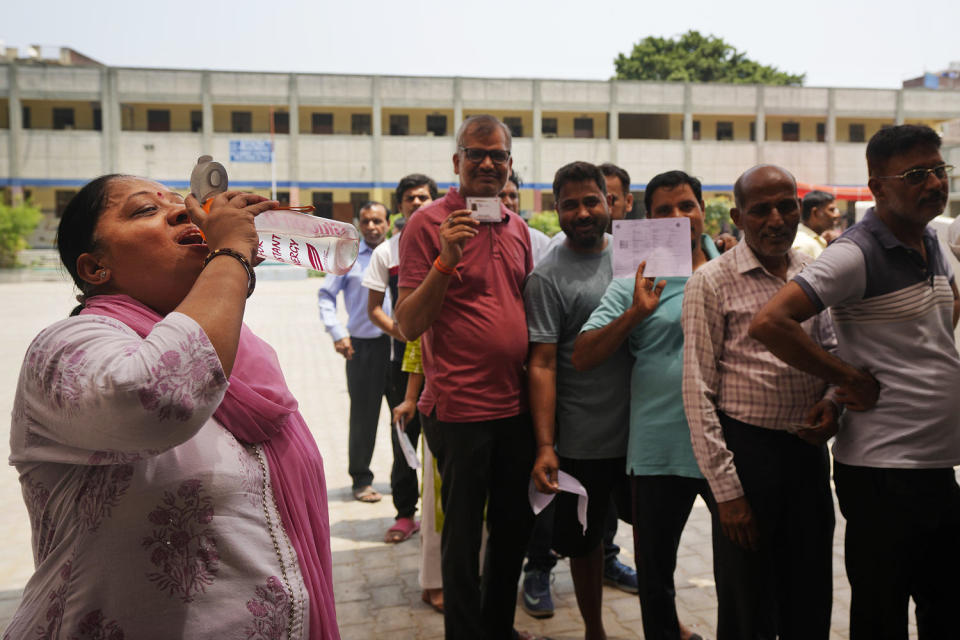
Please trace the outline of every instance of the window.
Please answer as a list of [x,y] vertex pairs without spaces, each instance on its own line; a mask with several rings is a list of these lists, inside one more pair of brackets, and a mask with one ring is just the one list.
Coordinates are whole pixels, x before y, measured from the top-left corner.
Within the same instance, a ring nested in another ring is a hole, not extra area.
[[53,128],[58,130],[73,129],[75,125],[73,108],[53,108]]
[[698,120],[694,120],[692,123],[692,140],[701,140],[701,122]]
[[404,136],[409,135],[409,116],[405,114],[391,114],[389,117],[389,135],[394,136]]
[[574,138],[594,138],[593,119],[588,117],[582,118],[574,118]]
[[799,123],[795,122],[783,122],[781,125],[781,137],[782,141],[799,141]]
[[849,124],[849,142],[865,142],[865,124]]
[[333,217],[333,196],[332,192],[313,192],[312,197],[312,203],[315,209],[314,215],[328,219]]
[[57,218],[61,217],[63,212],[73,197],[77,194],[77,190],[55,190],[55,214]]
[[372,118],[371,114],[361,113],[359,114],[351,114],[351,135],[371,135],[372,131]]
[[231,114],[231,132],[236,133],[248,133],[252,132],[252,113],[248,111],[233,111]]
[[290,205],[290,191],[277,191],[276,199],[280,204],[280,205],[285,207]]
[[750,126],[750,130],[749,137],[750,141],[756,141],[756,123],[755,121],[751,121]]
[[100,107],[95,107],[92,109],[93,125],[93,129],[97,131],[102,131],[102,111]]
[[170,131],[170,110],[160,110],[148,109],[147,114],[147,130],[153,132],[163,132]]
[[521,117],[505,117],[503,121],[510,131],[512,137],[523,137],[523,126]]
[[541,195],[541,211],[551,211],[555,210],[555,200],[552,192],[543,192]]
[[816,125],[816,136],[817,142],[825,142],[825,123],[819,121]]
[[445,136],[447,131],[447,117],[444,115],[428,115],[426,119],[426,128],[427,132],[435,136]]
[[28,129],[32,128],[31,123],[31,111],[29,106],[22,106],[22,129]]
[[549,117],[551,118],[542,118],[542,122],[541,131],[544,136],[556,137],[558,133],[558,122],[557,118]]
[[289,134],[290,130],[290,116],[289,112],[283,111],[284,112],[276,111],[273,114],[273,132],[279,134]]
[[202,132],[203,126],[203,114],[202,110],[191,110],[190,115],[190,127],[192,132]]
[[333,113],[311,113],[311,118],[312,134],[333,134]]
[[728,141],[733,140],[733,123],[729,121],[718,121],[716,124],[716,140],[721,141]]
[[363,205],[370,201],[369,192],[363,191],[365,192],[350,192],[350,202],[354,218],[358,218],[360,209]]

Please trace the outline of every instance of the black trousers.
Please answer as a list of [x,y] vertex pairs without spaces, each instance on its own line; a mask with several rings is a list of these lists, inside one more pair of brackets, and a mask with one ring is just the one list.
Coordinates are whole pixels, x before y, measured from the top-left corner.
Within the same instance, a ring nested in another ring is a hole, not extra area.
[[[419,496],[419,491],[416,471],[409,466],[402,451],[396,431],[391,424],[390,432],[393,451],[393,462],[391,470],[391,489],[393,502],[397,512],[397,518],[414,516]],[[395,360],[388,364],[388,374],[387,400],[391,410],[402,402],[405,397],[408,375],[401,370],[401,361]],[[412,444],[416,449],[421,430],[419,413],[415,413],[411,421],[406,424],[404,429]]]
[[832,601],[832,543],[835,518],[829,482],[829,464],[826,446],[811,446],[788,432],[752,426],[719,414],[726,445],[733,454],[739,478],[759,528],[759,550],[749,551],[731,542],[721,530],[715,512],[713,522],[714,566],[718,599],[717,640],[779,639],[784,640],[826,640],[829,636]]
[[[488,421],[467,423],[444,423],[433,416],[422,416],[422,425],[429,445],[437,461],[442,478],[441,499],[444,512],[441,559],[444,596],[445,637],[449,640],[503,640],[511,637],[517,596],[517,586],[524,554],[534,519],[528,500],[527,489],[535,448],[532,424],[528,415]],[[479,577],[478,561],[485,506],[488,534],[482,581]]]
[[921,640],[959,637],[956,609],[960,603],[960,492],[953,469],[889,469],[849,466],[835,461],[834,478],[841,512],[846,519],[845,562],[851,588],[850,635],[851,640],[906,640],[909,598],[915,600],[918,635]]
[[701,496],[709,506],[713,503],[707,480],[677,476],[632,476],[634,548],[644,635],[646,640],[680,640],[679,622],[675,602],[676,593],[674,579],[678,550],[682,532],[697,496]]
[[346,363],[347,388],[350,399],[348,450],[348,470],[352,480],[353,490],[373,484],[373,474],[370,469],[383,397],[387,394],[387,372],[389,361],[390,337],[384,334],[376,339],[350,338],[355,354]]

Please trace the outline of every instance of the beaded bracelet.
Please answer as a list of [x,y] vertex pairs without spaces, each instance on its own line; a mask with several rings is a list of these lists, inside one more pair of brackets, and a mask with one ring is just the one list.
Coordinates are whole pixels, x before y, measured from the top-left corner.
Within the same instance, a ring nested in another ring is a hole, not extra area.
[[229,248],[221,248],[209,253],[205,259],[203,265],[205,268],[211,260],[220,255],[226,255],[234,258],[241,262],[247,272],[248,280],[248,284],[247,299],[253,292],[256,285],[256,277],[255,272],[248,258],[236,250]]

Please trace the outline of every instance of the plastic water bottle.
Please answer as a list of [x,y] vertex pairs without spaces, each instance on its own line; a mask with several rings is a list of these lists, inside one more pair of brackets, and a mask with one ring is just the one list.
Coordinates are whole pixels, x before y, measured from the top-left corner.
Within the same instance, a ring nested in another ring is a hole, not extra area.
[[[359,233],[353,225],[313,216],[308,213],[314,211],[312,206],[266,211],[255,217],[255,224],[259,239],[257,255],[263,258],[334,274],[341,275],[350,270],[357,257],[359,249]],[[209,214],[212,198],[228,189],[228,176],[225,168],[208,154],[199,157],[192,171],[190,181],[191,191]]]
[[257,253],[260,257],[337,275],[348,272],[356,260],[359,249],[359,233],[353,225],[290,210],[270,210],[255,216],[255,224],[259,238]]

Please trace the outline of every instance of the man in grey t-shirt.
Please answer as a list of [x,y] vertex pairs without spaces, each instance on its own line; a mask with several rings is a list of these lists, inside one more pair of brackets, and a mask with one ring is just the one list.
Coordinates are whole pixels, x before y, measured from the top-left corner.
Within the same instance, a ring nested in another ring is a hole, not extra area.
[[540,492],[558,493],[557,472],[559,468],[577,478],[585,487],[589,496],[586,532],[582,531],[576,515],[576,496],[564,492],[557,497],[552,548],[571,558],[571,574],[588,637],[605,637],[601,616],[603,561],[602,537],[611,495],[622,515],[630,513],[629,491],[625,469],[626,446],[629,429],[629,391],[631,359],[624,347],[604,365],[588,373],[576,372],[571,361],[573,345],[581,327],[602,297],[612,277],[612,248],[605,232],[610,217],[603,174],[595,165],[576,161],[558,169],[552,186],[566,242],[552,248],[529,276],[524,291],[530,347],[528,368],[530,405],[538,449],[531,476]]
[[[834,449],[834,480],[840,508],[847,521],[845,561],[851,587],[850,636],[854,638],[906,637],[909,598],[914,598],[920,639],[958,637],[955,609],[960,599],[960,491],[953,467],[960,463],[960,361],[953,336],[960,305],[955,279],[928,222],[944,211],[951,167],[942,160],[939,135],[926,126],[904,125],[880,130],[867,144],[868,183],[877,205],[775,295],[754,319],[749,332],[785,362],[839,386],[836,398],[850,410],[842,417]],[[800,332],[798,323],[829,306],[837,329],[839,359],[821,350]]]

